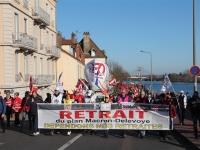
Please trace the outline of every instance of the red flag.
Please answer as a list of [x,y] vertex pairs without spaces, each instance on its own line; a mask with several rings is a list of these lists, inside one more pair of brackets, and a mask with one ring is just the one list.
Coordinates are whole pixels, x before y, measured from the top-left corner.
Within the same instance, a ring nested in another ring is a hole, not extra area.
[[29,85],[30,91],[31,93],[33,90],[33,85],[32,76],[30,76],[30,81]]

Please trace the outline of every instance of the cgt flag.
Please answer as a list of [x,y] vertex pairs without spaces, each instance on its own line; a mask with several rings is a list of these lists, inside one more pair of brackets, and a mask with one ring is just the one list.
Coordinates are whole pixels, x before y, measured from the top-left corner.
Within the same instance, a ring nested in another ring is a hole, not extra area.
[[166,74],[164,79],[163,86],[167,88],[167,89],[171,87],[172,85],[172,84],[167,74]]
[[63,72],[62,72],[59,77],[57,86],[60,90],[61,93],[64,93],[63,86],[62,87],[63,83],[62,84],[61,79]]

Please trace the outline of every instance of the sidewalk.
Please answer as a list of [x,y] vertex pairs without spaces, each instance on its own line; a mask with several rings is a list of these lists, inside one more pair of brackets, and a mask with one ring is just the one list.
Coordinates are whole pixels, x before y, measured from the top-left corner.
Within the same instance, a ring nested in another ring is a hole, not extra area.
[[[190,111],[188,110],[187,109],[185,119],[184,123],[185,123],[184,125],[180,125],[179,122],[179,120],[178,115],[176,119],[174,119],[174,125],[175,131],[176,133],[181,135],[182,137],[186,139],[187,142],[191,144],[191,146],[195,148],[196,149],[200,149],[200,137],[199,135],[199,139],[195,139],[194,131],[193,128],[193,124]],[[193,149],[192,147],[191,149]],[[199,129],[200,131],[200,128]]]

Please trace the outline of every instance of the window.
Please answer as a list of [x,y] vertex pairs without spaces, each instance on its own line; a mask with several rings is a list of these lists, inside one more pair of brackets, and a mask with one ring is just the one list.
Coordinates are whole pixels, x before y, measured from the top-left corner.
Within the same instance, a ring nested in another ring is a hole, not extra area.
[[40,58],[40,73],[42,76],[43,72],[43,58]]
[[52,61],[52,75],[54,75],[54,69],[55,65],[54,67],[54,61]]
[[54,35],[52,33],[52,44],[54,47]]
[[51,8],[51,10],[50,15],[52,21],[53,19],[53,8]]
[[37,38],[37,26],[36,22],[34,22],[33,27],[33,37]]
[[48,4],[46,2],[46,11],[48,14]]
[[34,56],[34,75],[38,74],[37,73],[37,58],[38,57]]
[[28,19],[24,18],[24,33],[28,34],[27,33],[27,20]]
[[49,32],[47,30],[46,35],[46,45],[49,45]]
[[18,74],[19,72],[19,70],[18,65],[19,67],[18,62],[19,62],[18,59],[18,55],[19,54],[15,53],[15,74]]
[[25,75],[28,74],[28,56],[25,56],[24,54],[24,73]]
[[50,60],[47,60],[47,73],[49,76],[50,72]]
[[15,26],[15,40],[18,40],[19,36],[19,17],[17,13],[16,12],[14,16]]
[[95,50],[91,50],[91,56],[96,56],[96,54]]

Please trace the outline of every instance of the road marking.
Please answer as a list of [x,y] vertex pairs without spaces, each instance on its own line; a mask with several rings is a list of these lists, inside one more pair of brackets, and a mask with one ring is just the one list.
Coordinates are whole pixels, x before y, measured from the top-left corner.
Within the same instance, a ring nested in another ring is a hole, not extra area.
[[0,143],[0,146],[4,144],[6,143]]
[[59,150],[63,150],[68,147],[74,142],[82,136],[82,134],[80,134],[78,135],[68,142],[58,149]]

